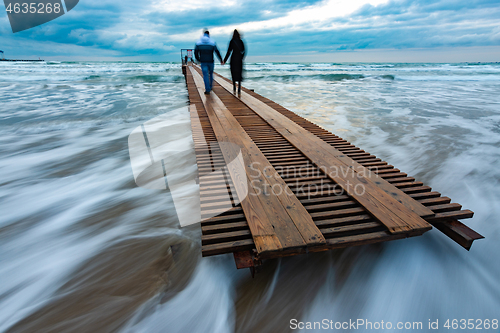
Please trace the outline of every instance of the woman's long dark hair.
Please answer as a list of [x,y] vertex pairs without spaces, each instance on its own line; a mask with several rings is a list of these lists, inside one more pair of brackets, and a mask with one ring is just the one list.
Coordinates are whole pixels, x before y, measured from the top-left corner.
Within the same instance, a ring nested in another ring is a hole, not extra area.
[[232,39],[235,40],[241,40],[241,38],[239,32],[235,29],[233,33],[233,35]]

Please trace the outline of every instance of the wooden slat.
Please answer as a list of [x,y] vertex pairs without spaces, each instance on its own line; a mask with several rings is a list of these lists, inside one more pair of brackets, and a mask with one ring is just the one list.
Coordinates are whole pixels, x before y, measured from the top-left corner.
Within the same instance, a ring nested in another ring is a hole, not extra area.
[[327,240],[328,248],[330,249],[341,248],[349,246],[354,246],[363,245],[385,241],[400,239],[406,237],[402,234],[392,234],[386,231],[381,231],[379,232],[369,233],[338,238],[332,238]]
[[241,240],[246,239],[252,239],[251,234],[249,230],[242,230],[240,231],[235,231],[206,235],[202,235],[202,245],[206,245],[211,244],[225,242]]
[[333,236],[339,237],[341,235],[346,236],[362,232],[362,233],[366,233],[376,231],[383,231],[384,226],[377,222],[369,222],[365,223],[359,223],[352,225],[340,226],[322,229],[322,232],[329,238]]
[[475,212],[473,212],[469,210],[460,210],[458,211],[454,211],[439,213],[435,214],[435,216],[427,219],[429,222],[434,223],[448,221],[458,219],[472,218],[474,213]]
[[373,221],[373,217],[370,216],[366,214],[362,215],[359,215],[343,217],[325,220],[321,220],[316,222],[316,225],[320,228],[326,228],[336,226],[340,226],[344,225],[360,223]]
[[212,225],[206,226],[202,226],[202,234],[204,235],[234,231],[240,230],[249,229],[247,222],[243,222],[239,222],[227,223]]
[[235,252],[240,251],[250,250],[256,247],[252,239],[244,239],[246,240],[241,240],[229,242],[206,245],[202,245],[202,254],[204,257],[209,256]]
[[208,219],[202,221],[201,224],[202,226],[207,225],[212,225],[222,223],[229,223],[237,221],[240,221],[245,219],[245,215],[243,214],[238,214],[234,215],[225,215],[212,217]]

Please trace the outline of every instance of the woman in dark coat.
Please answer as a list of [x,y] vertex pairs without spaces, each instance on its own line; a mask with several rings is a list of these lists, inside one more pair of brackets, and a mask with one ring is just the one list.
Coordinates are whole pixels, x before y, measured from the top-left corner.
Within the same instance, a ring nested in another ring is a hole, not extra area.
[[245,47],[243,42],[238,31],[235,29],[233,33],[233,36],[229,44],[227,52],[223,62],[224,64],[232,53],[230,61],[230,67],[233,84],[233,90],[236,94],[236,82],[239,82],[238,89],[238,93],[241,94],[241,82],[243,79],[242,75],[243,65],[243,60],[245,56]]

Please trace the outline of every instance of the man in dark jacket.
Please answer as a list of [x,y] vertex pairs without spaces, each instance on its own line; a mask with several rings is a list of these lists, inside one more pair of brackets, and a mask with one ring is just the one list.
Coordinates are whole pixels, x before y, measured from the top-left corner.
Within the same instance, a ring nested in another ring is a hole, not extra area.
[[205,31],[203,36],[197,42],[195,48],[195,57],[201,64],[201,68],[203,73],[203,77],[205,86],[205,94],[209,94],[212,88],[214,65],[214,58],[213,53],[215,52],[217,56],[220,60],[222,65],[222,58],[218,49],[215,42],[211,39],[209,35],[209,31]]

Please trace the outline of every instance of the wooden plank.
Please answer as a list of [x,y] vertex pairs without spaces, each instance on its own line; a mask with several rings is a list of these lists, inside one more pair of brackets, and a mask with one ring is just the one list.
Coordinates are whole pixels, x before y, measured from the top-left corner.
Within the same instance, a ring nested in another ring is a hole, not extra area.
[[329,228],[322,229],[322,231],[327,238],[337,237],[342,236],[347,236],[355,234],[372,232],[375,231],[383,231],[383,225],[378,222],[367,222],[365,223],[360,223],[342,226],[338,226]]
[[304,206],[305,205],[320,203],[325,203],[343,201],[350,200],[350,197],[346,195],[333,195],[331,196],[321,197],[309,199],[302,199],[301,202]]
[[310,205],[306,206],[309,212],[321,210],[333,210],[343,208],[353,208],[357,206],[357,202],[350,200],[346,201],[342,201],[333,203],[320,204],[314,205]]
[[380,242],[405,238],[405,234],[392,234],[386,231],[379,231],[381,232],[370,233],[351,236],[342,237],[338,238],[332,238],[327,240],[328,248],[330,249],[341,248],[351,246],[357,246],[370,244]]
[[236,214],[238,215],[234,215],[226,216],[227,215],[221,216],[216,216],[202,221],[201,224],[202,226],[223,223],[228,223],[238,221],[245,220],[245,215],[243,214]]
[[254,243],[252,239],[244,239],[246,240],[241,240],[230,242],[206,245],[202,246],[202,256],[204,257],[239,251],[251,250],[255,247]]
[[474,213],[475,212],[473,212],[469,210],[462,210],[458,211],[455,211],[439,213],[435,214],[435,216],[427,219],[429,222],[434,223],[442,222],[447,221],[458,219],[472,218]]
[[316,222],[317,226],[321,228],[321,229],[335,226],[339,226],[351,224],[361,223],[373,221],[373,217],[370,216],[366,214],[364,215],[359,215],[344,217],[325,220],[321,220]]
[[239,231],[235,231],[220,233],[211,234],[207,235],[202,235],[202,245],[214,244],[219,243],[246,239],[250,239],[251,238],[251,234],[249,230],[243,230]]
[[461,210],[462,206],[460,204],[456,203],[448,203],[444,204],[441,204],[429,206],[428,207],[436,213],[440,213],[452,211],[457,211]]
[[451,201],[451,199],[447,197],[434,197],[436,198],[431,198],[423,199],[419,200],[419,202],[427,206],[431,206],[437,204],[443,204],[450,203]]
[[[278,113],[267,105],[242,91],[240,99],[250,108],[258,114],[318,166],[330,171],[331,166],[335,167],[335,174],[327,173],[330,178],[343,187],[345,191],[366,208],[389,229],[391,233],[407,232],[415,229],[428,230],[432,227],[413,211],[417,211],[424,216],[434,216],[433,212],[401,192],[395,187],[357,163],[298,125],[288,118]],[[353,190],[359,185],[367,190],[361,196]],[[228,90],[228,83],[216,77],[216,81]],[[391,195],[386,193],[388,186],[391,191]],[[378,186],[385,188],[381,191]],[[398,197],[398,201],[393,198]]]
[[212,225],[206,226],[202,226],[202,234],[205,235],[217,233],[234,231],[243,230],[250,230],[246,221],[243,222],[239,222],[227,223]]
[[356,207],[358,208],[350,208],[332,211],[321,212],[311,213],[312,217],[318,220],[322,219],[326,219],[338,217],[344,217],[363,214],[366,214],[366,210],[360,207]]

